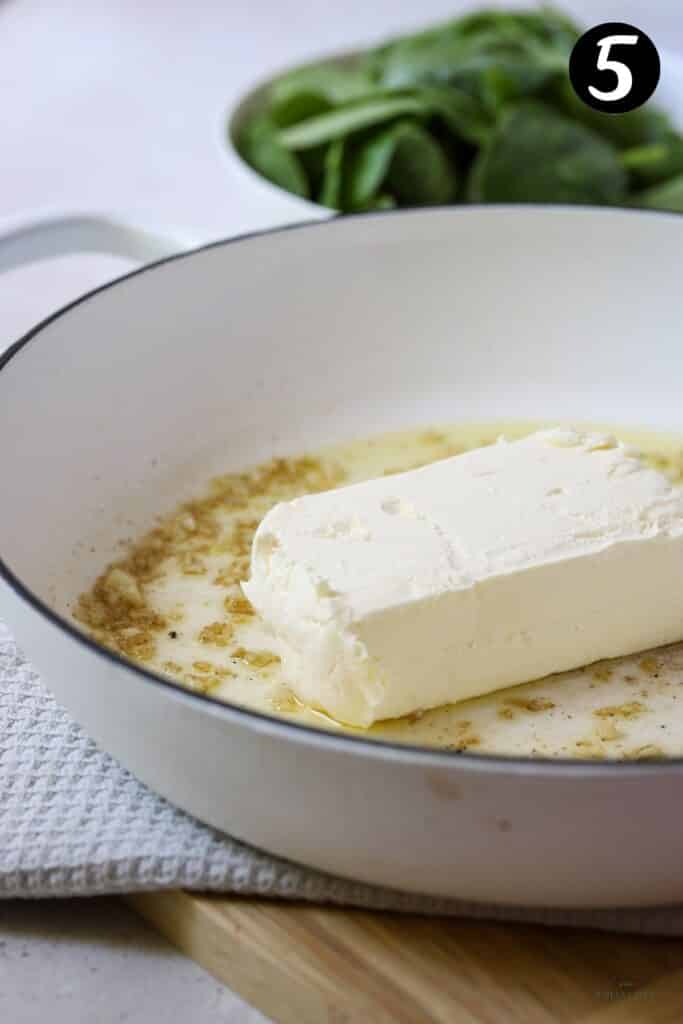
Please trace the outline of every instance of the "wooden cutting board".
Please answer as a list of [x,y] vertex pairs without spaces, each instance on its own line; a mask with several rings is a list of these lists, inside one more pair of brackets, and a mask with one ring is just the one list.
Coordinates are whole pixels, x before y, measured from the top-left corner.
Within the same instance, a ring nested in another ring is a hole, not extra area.
[[557,929],[285,904],[247,898],[198,895],[175,891],[127,896],[127,902],[180,949],[278,1024],[570,1024],[680,1024],[683,1020],[683,940],[614,935],[587,930]]

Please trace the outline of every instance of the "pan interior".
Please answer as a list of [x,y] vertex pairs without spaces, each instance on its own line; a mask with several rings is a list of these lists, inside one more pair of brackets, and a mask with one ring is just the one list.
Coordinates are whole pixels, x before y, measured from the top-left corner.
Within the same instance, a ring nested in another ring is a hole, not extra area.
[[[201,497],[184,504],[99,577],[95,587],[76,605],[76,615],[100,642],[195,691],[303,725],[411,745],[508,756],[622,760],[679,756],[683,751],[678,701],[683,679],[683,644],[600,663],[450,706],[380,723],[369,730],[352,730],[301,704],[287,686],[269,635],[240,590],[239,582],[248,576],[251,541],[260,519],[274,503],[303,494],[409,469],[494,442],[502,434],[511,440],[526,435],[541,424],[488,423],[413,430],[355,441],[303,456],[272,460],[246,473],[229,474],[216,479]],[[683,438],[621,429],[617,433],[631,444],[637,444],[653,464],[683,485]]]

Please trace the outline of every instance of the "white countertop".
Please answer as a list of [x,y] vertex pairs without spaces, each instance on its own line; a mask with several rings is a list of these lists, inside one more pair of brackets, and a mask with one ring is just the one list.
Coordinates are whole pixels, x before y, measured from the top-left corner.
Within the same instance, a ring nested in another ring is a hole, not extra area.
[[267,1024],[260,1012],[248,1007],[228,989],[170,945],[116,898],[88,898],[71,901],[0,902],[0,1019],[7,1024],[110,1024],[122,1022],[152,1024],[162,1020],[166,1024]]
[[[416,6],[404,0],[378,0],[352,8],[304,0],[117,0],[0,0],[0,89],[2,116],[0,175],[0,223],[43,211],[100,211],[121,220],[174,235],[181,246],[301,218],[299,205],[257,183],[220,144],[226,110],[252,85],[281,68],[327,52],[351,49],[473,6],[460,0],[428,0]],[[134,1021],[255,1023],[265,1019],[171,948],[114,899],[85,901],[0,904],[0,1018],[14,1024]],[[44,316],[71,299],[130,267],[122,260],[93,256],[72,256],[7,273],[0,280],[0,350]],[[610,20],[631,21],[649,33],[660,48],[683,51],[683,19],[679,0],[565,0],[562,5],[587,24]]]

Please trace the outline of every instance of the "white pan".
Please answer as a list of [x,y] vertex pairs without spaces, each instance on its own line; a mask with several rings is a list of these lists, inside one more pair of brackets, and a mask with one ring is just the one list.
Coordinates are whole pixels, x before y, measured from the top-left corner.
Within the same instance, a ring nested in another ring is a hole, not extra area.
[[[202,487],[212,474],[347,437],[459,419],[586,419],[683,431],[683,219],[663,214],[587,209],[490,207],[435,209],[338,219],[222,242],[148,266],[86,296],[35,328],[0,361],[0,612],[57,697],[96,740],[148,784],[192,814],[263,849],[341,875],[404,889],[509,904],[583,906],[656,904],[683,900],[682,760],[654,763],[562,762],[431,751],[315,731],[193,694],[121,659],[85,637],[69,618],[69,605],[115,553],[115,541],[141,533],[156,515]],[[45,238],[37,227],[5,242],[5,261],[28,257]],[[164,240],[146,237],[139,251],[146,257],[163,252]],[[114,240],[122,251],[140,240],[120,232]]]

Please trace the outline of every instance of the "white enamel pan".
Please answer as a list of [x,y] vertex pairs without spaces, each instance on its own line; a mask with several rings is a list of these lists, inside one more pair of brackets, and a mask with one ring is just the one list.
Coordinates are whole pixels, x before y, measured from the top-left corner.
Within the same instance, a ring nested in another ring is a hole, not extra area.
[[[319,732],[191,693],[110,653],[86,637],[70,619],[70,605],[118,548],[216,473],[345,438],[418,424],[498,418],[587,419],[683,431],[683,217],[592,208],[472,207],[368,215],[330,220],[217,243],[154,262],[80,299],[35,328],[0,359],[0,612],[56,696],[102,747],[171,801],[209,823],[266,850],[341,875],[403,889],[509,904],[581,906],[660,904],[683,900],[683,761],[617,764],[519,759],[433,751]],[[6,264],[66,246],[106,244],[148,259],[164,255],[165,240],[88,222],[19,229],[1,245]]]

